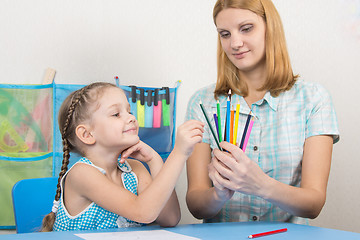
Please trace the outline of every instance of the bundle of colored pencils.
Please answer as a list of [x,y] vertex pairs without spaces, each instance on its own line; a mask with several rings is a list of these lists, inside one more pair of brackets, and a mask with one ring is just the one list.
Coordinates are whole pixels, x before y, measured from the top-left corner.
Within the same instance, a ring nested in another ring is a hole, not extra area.
[[214,138],[219,149],[222,150],[219,144],[223,140],[231,143],[235,145],[239,144],[239,147],[245,152],[248,141],[251,133],[252,127],[254,123],[254,119],[251,115],[251,111],[249,112],[242,136],[240,141],[238,143],[237,138],[239,122],[240,108],[240,104],[238,100],[236,107],[236,112],[234,109],[233,105],[231,105],[231,88],[228,93],[227,101],[226,116],[224,134],[224,138],[222,137],[222,133],[220,103],[221,102],[217,101],[217,113],[214,112],[213,115],[217,134],[215,134],[215,131],[212,126],[206,111],[201,101],[200,102],[200,106],[210,129]]

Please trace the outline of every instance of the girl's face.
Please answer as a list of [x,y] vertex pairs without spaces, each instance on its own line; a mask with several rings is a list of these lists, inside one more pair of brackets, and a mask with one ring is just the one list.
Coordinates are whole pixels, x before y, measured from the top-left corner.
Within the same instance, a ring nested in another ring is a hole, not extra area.
[[91,121],[92,133],[96,140],[96,144],[102,145],[110,150],[113,149],[117,151],[125,149],[135,144],[139,141],[138,132],[138,123],[130,111],[130,106],[125,95],[121,89],[115,87],[105,88],[104,92],[99,99]]
[[266,26],[264,20],[256,14],[248,10],[232,8],[228,8],[219,12],[216,18],[216,25],[220,38],[222,47],[228,58],[239,70],[244,72],[251,71],[258,69],[264,69],[265,65],[265,38]]

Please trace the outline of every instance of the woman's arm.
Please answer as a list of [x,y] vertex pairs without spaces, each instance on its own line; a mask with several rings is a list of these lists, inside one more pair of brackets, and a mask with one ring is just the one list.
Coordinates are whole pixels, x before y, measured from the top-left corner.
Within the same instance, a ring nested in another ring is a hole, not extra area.
[[211,149],[209,144],[204,143],[200,143],[195,146],[194,150],[187,162],[187,166],[188,188],[186,198],[187,205],[189,209],[193,216],[199,219],[210,218],[215,216],[220,210],[228,199],[230,199],[234,192],[227,189],[221,189],[213,187],[211,181],[209,177],[209,173],[208,166],[211,160]]
[[308,218],[314,218],[318,216],[325,202],[327,185],[331,162],[333,139],[329,136],[314,136],[306,139],[304,147],[304,152],[302,164],[302,178],[300,187],[289,186],[274,179],[265,174],[256,163],[252,161],[237,147],[231,144],[223,142],[221,146],[225,149],[229,151],[232,155],[215,150],[214,153],[216,157],[213,161],[216,170],[215,179],[224,187],[247,194],[255,195],[261,197],[274,204],[293,215]]
[[297,216],[311,218],[315,218],[319,215],[326,200],[326,193],[328,180],[330,169],[333,144],[333,138],[330,136],[314,136],[309,138],[305,141],[302,168],[302,179],[300,188],[289,186],[273,180],[269,184],[267,195],[264,198],[292,214]]

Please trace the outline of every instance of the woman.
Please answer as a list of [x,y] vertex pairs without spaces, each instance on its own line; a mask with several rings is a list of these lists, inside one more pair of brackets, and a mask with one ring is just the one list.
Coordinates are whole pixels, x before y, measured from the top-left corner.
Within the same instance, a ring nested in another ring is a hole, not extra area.
[[216,84],[211,85],[197,91],[189,101],[186,119],[205,120],[198,103],[201,101],[208,113],[216,110],[216,100],[220,102],[223,127],[225,121],[227,93],[231,89],[231,103],[240,103],[239,132],[240,138],[248,115],[252,115],[254,122],[247,149],[244,153],[238,146],[227,142],[221,142],[220,146],[224,151],[219,150],[208,128],[204,131],[203,142],[196,145],[193,153],[187,162],[188,188],[186,199],[189,210],[196,218],[211,222],[238,221],[282,221],[305,224],[307,218],[314,218],[318,216],[325,202],[327,185],[330,168],[333,143],[339,141],[339,135],[335,111],[329,94],[321,85],[298,80],[299,76],[293,74],[287,50],[281,19],[271,0],[218,0],[214,6],[213,17],[218,33],[218,75]]

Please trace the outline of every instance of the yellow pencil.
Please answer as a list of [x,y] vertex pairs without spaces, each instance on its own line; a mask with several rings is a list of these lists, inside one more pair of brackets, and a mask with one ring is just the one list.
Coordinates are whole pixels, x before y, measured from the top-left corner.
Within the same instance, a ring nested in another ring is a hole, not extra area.
[[237,138],[238,126],[239,116],[240,104],[238,100],[236,107],[235,122],[234,132],[233,137],[233,142],[232,142],[235,146],[236,144]]

